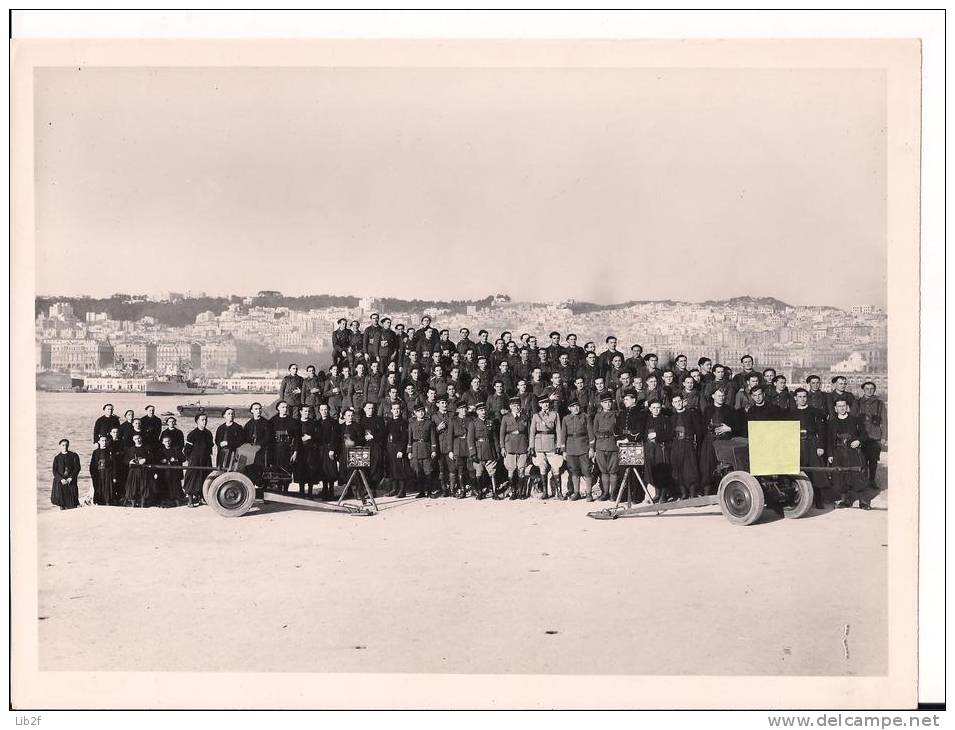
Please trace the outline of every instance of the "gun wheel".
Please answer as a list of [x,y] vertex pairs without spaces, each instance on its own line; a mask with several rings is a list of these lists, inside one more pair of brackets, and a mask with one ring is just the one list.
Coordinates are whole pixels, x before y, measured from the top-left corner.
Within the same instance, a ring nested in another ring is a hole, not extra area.
[[202,488],[202,493],[203,499],[208,505],[210,502],[210,489],[213,482],[222,472],[218,470],[214,470],[208,474],[203,483]]
[[226,472],[218,476],[210,485],[208,505],[218,514],[225,517],[237,517],[245,514],[252,506],[255,500],[256,493],[255,484],[245,475],[238,472]]
[[793,477],[794,499],[792,503],[788,505],[784,505],[783,510],[785,518],[796,519],[805,516],[812,508],[814,500],[814,491],[811,481],[805,473],[801,472],[798,477]]
[[765,504],[765,499],[762,487],[756,477],[746,471],[733,471],[726,475],[720,482],[718,494],[719,505],[722,513],[732,524],[741,525],[749,525],[757,521],[762,514]]

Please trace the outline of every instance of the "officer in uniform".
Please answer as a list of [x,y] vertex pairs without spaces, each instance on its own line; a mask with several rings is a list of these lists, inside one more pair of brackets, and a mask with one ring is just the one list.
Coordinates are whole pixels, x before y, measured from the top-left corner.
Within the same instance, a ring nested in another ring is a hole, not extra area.
[[413,419],[409,422],[407,451],[417,484],[417,498],[423,498],[429,496],[433,490],[432,478],[433,474],[432,465],[438,455],[438,440],[432,419],[426,416],[425,405],[420,403],[415,406]]
[[529,444],[528,443],[529,418],[521,409],[521,399],[516,396],[510,399],[509,404],[510,412],[502,418],[499,432],[500,450],[504,457],[504,464],[506,468],[511,500],[528,497],[525,491],[526,474]]
[[548,480],[554,496],[562,500],[564,496],[561,486],[561,473],[564,461],[563,454],[565,441],[563,428],[560,416],[556,408],[552,409],[553,393],[544,395],[538,399],[539,411],[530,418],[529,441],[531,459],[540,472],[541,480],[541,499],[545,500],[549,497]]
[[494,423],[487,418],[487,405],[478,402],[475,407],[476,415],[469,423],[467,437],[467,445],[470,459],[473,465],[475,480],[473,491],[477,500],[484,499],[484,491],[483,478],[485,474],[490,482],[491,496],[494,500],[502,498],[498,493],[495,478],[495,474],[499,457]]
[[[582,411],[582,405],[575,394],[568,403],[569,414],[562,420],[565,434],[565,458],[571,486],[570,501],[586,497],[587,501],[592,501],[590,478],[593,466],[591,457],[594,447],[595,439],[590,420]],[[582,386],[583,381],[579,379]]]

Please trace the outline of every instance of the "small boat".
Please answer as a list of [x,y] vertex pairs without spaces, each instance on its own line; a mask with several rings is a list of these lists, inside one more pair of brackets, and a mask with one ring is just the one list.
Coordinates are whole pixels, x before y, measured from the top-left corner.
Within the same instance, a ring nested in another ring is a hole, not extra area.
[[[231,407],[235,412],[235,417],[238,421],[251,418],[249,404],[215,404],[196,402],[178,405],[176,409],[180,416],[184,418],[192,418],[203,413],[210,418],[222,418],[225,410]],[[276,399],[269,403],[263,403],[263,416],[269,418],[277,413],[276,406],[280,399]]]

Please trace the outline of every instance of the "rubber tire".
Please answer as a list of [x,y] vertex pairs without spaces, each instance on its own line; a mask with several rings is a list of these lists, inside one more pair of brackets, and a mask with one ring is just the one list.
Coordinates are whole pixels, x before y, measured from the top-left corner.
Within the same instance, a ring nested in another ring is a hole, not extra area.
[[798,503],[794,506],[783,508],[785,518],[793,519],[797,519],[802,517],[809,513],[813,506],[814,502],[814,491],[811,481],[805,473],[800,472],[799,476],[794,478],[795,487],[799,490],[800,499]]
[[221,470],[214,470],[209,473],[205,479],[202,486],[202,496],[204,501],[208,504],[210,501],[209,491],[212,483],[216,477],[223,473]]
[[240,517],[250,510],[256,498],[256,489],[254,484],[248,476],[238,472],[227,472],[217,476],[210,487],[208,505],[219,515],[225,517]]
[[[745,471],[732,471],[725,475],[720,482],[718,493],[718,499],[721,512],[728,521],[735,525],[745,526],[756,522],[762,514],[765,504],[765,499],[762,487],[756,477]],[[726,492],[728,485],[739,482],[744,488],[750,503],[749,509],[743,514],[736,514],[730,509]]]

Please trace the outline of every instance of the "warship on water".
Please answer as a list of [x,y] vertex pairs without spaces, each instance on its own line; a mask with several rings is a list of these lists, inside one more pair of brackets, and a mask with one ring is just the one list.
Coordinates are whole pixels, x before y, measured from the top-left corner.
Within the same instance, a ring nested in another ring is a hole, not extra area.
[[171,375],[148,380],[145,385],[145,395],[150,396],[181,395],[205,395],[222,394],[226,391],[212,387],[201,386],[181,375]]

